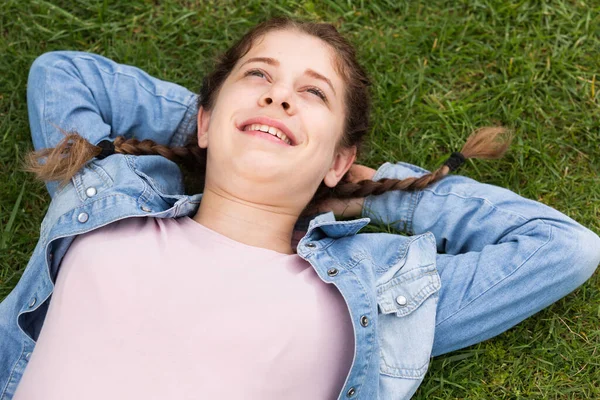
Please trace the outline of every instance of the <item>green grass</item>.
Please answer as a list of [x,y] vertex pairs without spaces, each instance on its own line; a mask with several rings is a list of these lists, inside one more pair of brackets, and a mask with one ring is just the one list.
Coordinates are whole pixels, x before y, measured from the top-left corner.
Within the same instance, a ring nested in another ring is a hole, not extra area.
[[[460,172],[483,182],[496,184],[556,208],[599,233],[600,229],[600,94],[600,2],[579,0],[535,1],[391,1],[335,2],[286,1],[267,3],[251,0],[232,2],[177,0],[150,1],[35,0],[3,0],[0,4],[0,256],[0,300],[15,286],[34,248],[48,200],[43,186],[21,171],[22,156],[31,149],[25,95],[28,69],[35,57],[49,50],[70,49],[97,52],[123,63],[134,64],[163,79],[197,89],[214,56],[254,24],[270,16],[283,14],[334,23],[357,46],[361,59],[373,77],[374,113],[372,135],[360,161],[375,168],[385,161],[406,161],[433,169],[452,151],[459,149],[471,130],[479,126],[500,123],[512,128],[517,136],[507,158],[496,162],[470,162]],[[416,399],[600,399],[600,281],[597,274],[576,292],[497,338],[435,359]]]

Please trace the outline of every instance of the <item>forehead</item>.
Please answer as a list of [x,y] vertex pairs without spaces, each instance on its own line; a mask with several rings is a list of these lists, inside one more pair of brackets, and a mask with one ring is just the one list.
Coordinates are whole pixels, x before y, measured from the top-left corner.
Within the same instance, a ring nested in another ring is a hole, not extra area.
[[249,52],[239,61],[242,62],[250,58],[257,57],[268,57],[276,59],[282,67],[297,69],[298,71],[303,72],[307,69],[311,69],[327,77],[337,86],[341,85],[342,80],[335,67],[336,56],[334,50],[324,41],[316,37],[294,30],[283,30],[270,32],[256,40]]

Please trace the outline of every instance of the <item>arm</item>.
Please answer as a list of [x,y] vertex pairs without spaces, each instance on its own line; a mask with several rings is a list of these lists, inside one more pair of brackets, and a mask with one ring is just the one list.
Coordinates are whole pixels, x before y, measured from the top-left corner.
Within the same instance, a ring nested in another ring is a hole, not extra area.
[[[195,131],[197,110],[196,95],[181,86],[154,78],[137,68],[116,63],[102,56],[81,52],[62,51],[43,54],[34,61],[29,74],[27,93],[28,109],[33,143],[36,150],[54,147],[64,137],[62,132],[76,131],[94,144],[105,139],[113,139],[119,135],[153,140],[158,143],[175,146],[184,144],[189,134]],[[51,196],[53,191],[49,185]]]
[[[372,218],[374,222],[392,225],[396,229],[412,234],[419,234],[429,231],[435,234],[438,252],[453,255],[474,251],[482,251],[487,245],[500,243],[510,240],[515,230],[528,226],[532,228],[543,225],[557,233],[562,237],[573,242],[572,246],[585,253],[590,253],[590,262],[594,261],[596,267],[600,258],[600,237],[560,212],[541,203],[524,198],[509,190],[492,185],[480,183],[467,177],[456,175],[450,175],[421,191],[408,192],[396,191],[386,193],[380,196],[370,196],[365,199],[362,215]],[[373,179],[390,178],[402,179],[411,176],[421,176],[428,171],[406,163],[386,163],[379,168]]]
[[[600,262],[600,237],[560,212],[538,202],[526,199],[506,189],[478,182],[462,176],[450,175],[423,190],[412,192],[394,191],[378,196],[369,196],[364,202],[363,215],[378,223],[389,224],[399,230],[412,234],[419,234],[429,231],[435,235],[438,253],[437,265],[442,281],[442,286],[437,315],[434,354],[440,354],[476,343],[498,334],[571,292],[590,277]],[[393,164],[385,163],[372,179],[391,178],[401,179],[424,174],[426,170],[404,163]]]

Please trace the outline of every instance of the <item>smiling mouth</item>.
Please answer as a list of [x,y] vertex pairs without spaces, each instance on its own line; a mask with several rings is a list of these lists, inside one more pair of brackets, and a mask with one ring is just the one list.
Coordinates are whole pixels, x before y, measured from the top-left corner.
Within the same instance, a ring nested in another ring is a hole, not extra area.
[[254,131],[266,133],[270,135],[291,146],[293,145],[291,140],[279,129],[268,125],[260,124],[250,124],[243,127],[241,131]]

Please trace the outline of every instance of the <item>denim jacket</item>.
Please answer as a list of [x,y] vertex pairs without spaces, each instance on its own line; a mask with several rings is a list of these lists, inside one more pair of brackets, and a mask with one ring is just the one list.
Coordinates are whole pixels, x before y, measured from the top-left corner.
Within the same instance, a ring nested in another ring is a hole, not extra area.
[[[600,261],[600,239],[593,233],[551,207],[521,197],[511,191],[460,176],[450,176],[424,190],[413,192],[396,191],[366,198],[363,214],[359,219],[337,222],[331,211],[297,223],[297,230],[309,221],[306,233],[297,245],[297,253],[313,267],[323,282],[335,284],[345,300],[353,323],[355,343],[353,364],[337,399],[410,399],[425,376],[431,356],[461,348],[495,336],[575,289],[590,277]],[[76,236],[124,218],[139,217],[174,218],[194,215],[203,195],[184,196],[179,167],[161,156],[130,156],[117,154],[90,162],[63,188],[52,182],[47,184],[52,200],[41,227],[39,240],[18,285],[0,304],[0,400],[12,399],[40,333],[61,261]],[[153,140],[161,144],[181,145],[195,128],[197,96],[180,86],[159,80],[134,67],[119,64],[97,55],[77,52],[55,52],[42,55],[32,64],[28,84],[28,110],[35,149],[54,147],[63,136],[59,129],[78,132],[93,143],[121,135]],[[427,171],[405,163],[384,163],[378,170],[373,180],[423,175]],[[370,222],[387,225],[411,236],[388,233],[357,233]]]

